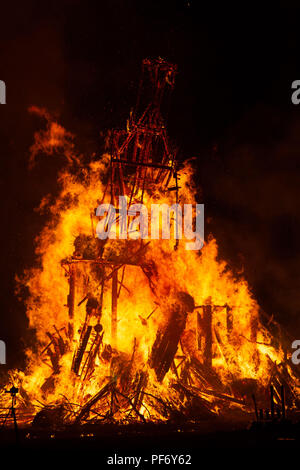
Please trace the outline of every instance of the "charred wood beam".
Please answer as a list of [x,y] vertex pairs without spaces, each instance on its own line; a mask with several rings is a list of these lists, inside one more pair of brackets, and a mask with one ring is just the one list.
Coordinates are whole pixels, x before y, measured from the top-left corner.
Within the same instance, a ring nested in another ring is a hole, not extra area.
[[138,374],[138,381],[136,389],[136,395],[134,399],[133,403],[136,409],[139,411],[142,405],[144,393],[144,390],[146,387],[148,379],[148,374],[143,371]]
[[203,307],[203,312],[202,325],[204,332],[204,341],[205,343],[203,352],[204,356],[204,362],[205,366],[210,367],[212,366],[212,306],[210,305],[206,305],[204,306]]
[[213,390],[209,390],[205,389],[207,390],[203,390],[199,393],[202,393],[208,395],[213,396],[220,399],[238,404],[244,405],[245,404],[244,400],[238,399],[232,396],[223,394]]
[[197,349],[200,350],[201,350],[201,346],[202,340],[201,342],[202,337],[201,328],[201,316],[199,312],[197,312],[197,322],[196,335]]
[[227,338],[230,343],[232,335],[233,329],[233,317],[232,308],[230,307],[226,304],[226,320],[227,334]]
[[177,378],[178,380],[179,378],[179,377],[176,365],[175,364],[174,359],[171,364],[171,369],[174,374]]
[[116,158],[112,159],[113,164],[114,163],[120,163],[129,166],[137,167],[142,166],[152,168],[156,168],[163,169],[171,171],[173,171],[173,167],[171,166],[156,164],[152,163],[134,162],[121,159],[117,159]]
[[[142,263],[136,262],[130,260],[126,260],[126,263],[115,262],[114,260],[107,260],[98,258],[96,259],[78,259],[74,258],[67,261],[64,261],[63,264],[72,266],[78,264],[82,263],[83,264],[96,264],[111,267],[115,267],[118,269],[124,266],[124,265],[135,266],[147,266],[147,264],[146,263]],[[140,255],[139,251],[138,253],[134,253],[134,258]],[[144,244],[143,249],[145,246]]]
[[271,384],[270,387],[270,400],[271,416],[272,420],[273,420],[275,416],[274,403],[274,388]]
[[127,396],[118,390],[115,390],[115,393],[118,394],[127,400],[135,413],[141,418],[144,423],[146,423],[146,419],[144,417],[139,411],[132,400]]
[[203,395],[208,395],[226,401],[232,402],[238,404],[243,405],[245,404],[244,400],[238,399],[232,396],[221,393],[214,390],[210,390],[206,389],[200,391],[200,393],[197,387],[188,386],[183,384],[179,381],[177,383],[172,386],[176,389],[181,387],[185,392],[188,395],[194,396],[196,398],[204,398]]
[[54,352],[50,349],[48,351],[48,355],[50,359],[52,366],[54,374],[60,373],[59,372],[59,356]]
[[[161,404],[164,410],[164,416],[168,416],[172,411],[172,408],[167,401],[163,400],[163,399],[152,394],[148,392],[144,391],[144,395],[147,397],[153,398],[157,403]],[[155,409],[155,406],[154,407]]]
[[117,310],[118,288],[118,272],[116,269],[113,273],[112,278],[112,298],[111,319],[111,339],[112,345],[115,349],[117,346]]
[[82,368],[81,375],[81,377],[84,373],[83,380],[84,381],[91,376],[94,370],[95,362],[96,357],[99,351],[100,346],[102,342],[103,336],[104,333],[100,334],[98,331],[93,341],[90,349],[88,353],[85,361]]
[[[63,355],[65,353],[66,349],[66,345],[61,335],[59,330],[57,329],[55,325],[53,325],[53,327],[55,330],[58,336],[58,337],[57,341],[59,350],[61,355]],[[64,329],[63,327],[62,330]]]
[[115,381],[111,381],[105,385],[102,389],[83,406],[81,410],[78,414],[75,420],[74,424],[80,424],[80,423],[89,413],[91,409],[91,407],[95,405],[100,399],[104,397],[110,392],[112,387]]
[[149,363],[156,373],[157,379],[161,382],[168,371],[171,365],[177,350],[179,341],[184,330],[188,313],[194,311],[194,302],[192,297],[188,294],[179,291],[172,300],[168,321],[164,327],[160,330],[157,333],[156,339],[153,345]]
[[123,266],[121,277],[121,279],[122,280],[118,281],[120,285],[118,292],[118,293],[117,297],[119,298],[121,292],[121,288],[124,287],[128,292],[129,293],[130,293],[129,289],[123,284],[125,271],[126,267],[127,266]]
[[259,416],[257,406],[256,399],[254,394],[252,394],[252,399],[254,404],[255,414],[257,422],[259,421]]
[[67,300],[67,303],[69,315],[68,334],[70,339],[72,340],[74,332],[73,329],[73,322],[75,301],[75,296],[76,274],[76,266],[74,265],[70,265],[69,270],[70,268],[69,283],[69,292]]
[[88,327],[84,328],[81,336],[81,340],[78,348],[75,354],[73,359],[72,370],[78,375],[83,356],[88,342],[92,328],[92,326],[86,326]]
[[88,298],[88,293],[77,305],[78,307],[82,305]]
[[52,333],[48,332],[46,333],[50,340],[53,345],[55,352],[58,357],[60,356],[60,351],[57,338],[52,334]]
[[205,305],[197,306],[202,308],[203,313],[201,317],[199,313],[197,315],[197,339],[198,349],[202,351],[203,355],[203,362],[207,367],[211,367],[212,363],[212,307],[214,306],[207,304],[209,305]]
[[224,386],[219,378],[212,368],[209,368],[203,364],[201,364],[197,358],[193,357],[191,359],[191,366],[195,368],[205,379],[211,386],[218,390],[224,390]]
[[281,387],[281,405],[282,417],[284,420],[286,415],[285,404],[285,390],[283,384]]

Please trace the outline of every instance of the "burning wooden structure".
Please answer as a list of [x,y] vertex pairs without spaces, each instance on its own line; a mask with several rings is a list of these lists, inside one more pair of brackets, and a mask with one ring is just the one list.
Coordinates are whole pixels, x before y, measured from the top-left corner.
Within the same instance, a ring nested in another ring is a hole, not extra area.
[[[25,374],[12,373],[12,379],[20,388],[20,408],[34,413],[41,407],[33,422],[40,425],[52,423],[117,422],[173,420],[198,420],[222,413],[253,411],[252,396],[264,397],[264,390],[272,384],[273,403],[280,403],[282,385],[286,391],[286,401],[293,407],[298,403],[299,376],[284,351],[289,340],[279,325],[260,310],[252,296],[245,281],[236,279],[217,258],[217,247],[213,238],[208,241],[201,254],[187,251],[177,241],[167,240],[161,241],[98,239],[95,232],[96,213],[89,207],[107,201],[117,207],[118,196],[125,196],[128,204],[183,203],[194,200],[190,166],[186,163],[180,176],[177,165],[175,149],[170,145],[162,115],[167,103],[167,95],[174,87],[176,67],[160,59],[143,61],[143,72],[136,108],[131,114],[126,129],[112,132],[110,156],[91,163],[84,180],[71,168],[62,175],[63,187],[61,195],[51,208],[56,221],[47,225],[39,241],[39,254],[42,258],[42,269],[30,272],[24,281],[31,293],[28,309],[31,325],[37,328],[40,347],[38,355],[28,352],[30,365]],[[58,127],[49,122],[45,138],[57,142],[53,137]],[[67,143],[60,128],[58,142],[61,148]],[[182,189],[177,185],[180,177]]]
[[[144,191],[154,191],[158,188],[178,191],[176,167],[176,151],[170,145],[161,111],[162,107],[167,107],[166,92],[173,90],[177,67],[159,58],[155,60],[145,59],[142,64],[142,78],[140,82],[137,104],[134,111],[130,116],[126,130],[115,130],[112,135],[111,152],[111,201],[115,204],[117,195],[128,195],[129,205],[133,201],[143,203]],[[144,89],[148,91],[148,104],[141,108]],[[174,177],[175,185],[169,186]]]

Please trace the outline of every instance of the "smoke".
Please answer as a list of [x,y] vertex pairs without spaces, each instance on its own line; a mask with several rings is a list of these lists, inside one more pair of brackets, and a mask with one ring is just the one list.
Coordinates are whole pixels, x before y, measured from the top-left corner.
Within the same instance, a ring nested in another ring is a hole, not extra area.
[[299,281],[299,271],[300,253],[298,239],[300,224],[300,215],[298,203],[300,195],[300,190],[297,172],[300,162],[299,150],[300,144],[300,121],[294,114],[287,115],[266,107],[258,107],[250,113],[238,125],[231,129],[218,148],[207,158],[202,170],[201,182],[204,187],[204,199],[207,211],[211,217],[207,225],[215,234],[220,244],[222,256],[230,260],[237,270],[243,270],[259,303],[269,313],[273,313],[278,320],[289,328],[294,336],[300,332],[299,314],[300,310]]
[[48,155],[52,155],[60,150],[63,156],[67,159],[68,164],[71,164],[75,163],[80,164],[80,160],[75,153],[73,141],[73,134],[65,130],[59,123],[55,122],[44,108],[39,108],[35,106],[31,106],[28,111],[45,119],[47,123],[46,129],[35,133],[34,138],[34,143],[30,148],[29,170],[30,169],[34,168],[36,156],[41,153]]

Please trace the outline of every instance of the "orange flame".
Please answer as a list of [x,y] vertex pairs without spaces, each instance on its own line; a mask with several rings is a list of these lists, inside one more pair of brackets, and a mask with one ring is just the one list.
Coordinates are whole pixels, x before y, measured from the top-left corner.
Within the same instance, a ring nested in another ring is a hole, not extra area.
[[[189,390],[212,405],[211,409],[218,414],[220,407],[214,393],[215,389],[208,376],[200,376],[191,364],[205,365],[205,349],[206,333],[204,322],[205,306],[210,306],[211,322],[209,326],[211,337],[211,372],[222,386],[222,393],[241,398],[242,393],[237,393],[233,384],[239,381],[255,380],[262,387],[269,383],[272,366],[283,361],[283,350],[274,343],[270,334],[260,321],[259,308],[245,279],[235,276],[224,261],[219,259],[217,241],[210,235],[201,252],[186,251],[183,241],[174,252],[174,240],[153,240],[145,251],[144,260],[154,266],[153,277],[154,289],[142,268],[126,265],[123,282],[119,280],[117,335],[117,350],[111,354],[116,358],[114,367],[104,354],[111,342],[111,279],[104,289],[101,323],[103,330],[103,342],[94,362],[93,372],[86,382],[72,371],[74,352],[78,347],[86,313],[84,302],[79,305],[88,291],[99,297],[101,284],[90,265],[81,263],[77,271],[76,307],[73,322],[74,336],[65,351],[58,356],[58,367],[54,374],[47,348],[52,335],[59,335],[65,343],[69,342],[67,331],[69,320],[67,302],[69,291],[68,279],[61,264],[61,260],[71,260],[74,253],[74,240],[79,235],[95,238],[95,209],[104,198],[109,160],[107,153],[98,161],[91,162],[78,177],[70,164],[81,162],[74,152],[73,135],[51,119],[46,110],[30,109],[46,119],[46,130],[35,134],[35,142],[31,149],[30,166],[34,164],[37,154],[41,152],[53,155],[58,150],[65,155],[70,165],[59,174],[58,181],[61,188],[59,196],[53,204],[43,199],[40,208],[47,206],[52,216],[36,240],[36,255],[40,262],[40,267],[27,270],[20,282],[28,288],[30,295],[27,301],[27,313],[31,327],[37,331],[38,353],[27,349],[28,365],[26,372],[14,373],[13,378],[22,386],[24,407],[42,402],[46,405],[66,401],[81,407],[114,377],[120,377],[114,368],[118,368],[118,361],[123,372],[128,364],[128,375],[143,371],[147,374],[147,385],[143,388],[148,400],[141,400],[136,418],[166,419],[162,406],[154,406],[151,396],[160,397],[178,410],[186,405],[174,383],[184,375],[184,368],[189,371]],[[173,292],[186,292],[193,298],[196,308],[188,314],[185,327],[172,365],[162,382],[158,381],[154,371],[149,365],[149,357],[158,332],[166,325],[170,299]],[[196,189],[192,182],[193,172],[191,164],[187,162],[180,174],[180,203],[195,203]],[[112,253],[120,255],[128,244],[120,240],[110,240],[105,246],[103,258],[109,259]],[[157,192],[153,196],[146,195],[145,204],[149,205],[151,201],[172,203],[172,196]],[[120,411],[115,418],[125,420],[125,414]],[[98,414],[107,406],[102,403],[97,409]]]

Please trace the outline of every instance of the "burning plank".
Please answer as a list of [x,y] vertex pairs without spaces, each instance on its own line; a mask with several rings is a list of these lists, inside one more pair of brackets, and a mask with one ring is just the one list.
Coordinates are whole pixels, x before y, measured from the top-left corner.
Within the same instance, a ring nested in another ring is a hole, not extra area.
[[184,330],[188,313],[192,312],[194,309],[194,300],[189,294],[182,292],[178,292],[170,299],[170,303],[167,322],[162,329],[158,330],[155,342],[154,342],[149,362],[151,367],[155,370],[157,378],[161,383],[171,365],[177,350],[179,341]]

